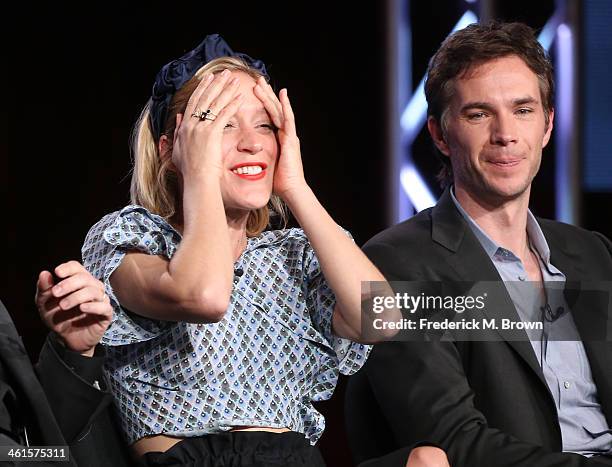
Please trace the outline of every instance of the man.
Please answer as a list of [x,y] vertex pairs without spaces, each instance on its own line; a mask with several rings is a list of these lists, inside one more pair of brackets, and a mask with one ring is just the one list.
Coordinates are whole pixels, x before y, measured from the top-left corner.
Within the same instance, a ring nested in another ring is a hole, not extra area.
[[[19,336],[5,307],[0,303],[0,446],[18,453],[20,457],[8,458],[2,465],[34,466],[51,465],[116,466],[129,465],[129,457],[112,419],[111,411],[112,397],[105,391],[102,373],[103,358],[95,352],[96,345],[111,321],[112,309],[102,283],[93,278],[78,262],[72,261],[59,266],[54,270],[59,283],[55,283],[49,271],[42,271],[37,284],[36,303],[42,318],[55,333],[50,334],[42,349],[35,374]],[[29,451],[19,449],[27,446],[70,446],[69,461],[64,463],[54,461],[44,462],[26,457]]]
[[[542,152],[550,138],[554,120],[552,67],[531,29],[519,23],[472,25],[448,37],[431,60],[425,89],[429,106],[428,129],[445,162],[444,174],[449,185],[436,206],[375,236],[363,248],[389,281],[439,281],[445,284],[462,282],[503,281],[503,300],[486,310],[498,321],[523,322],[534,320],[533,311],[547,312],[548,328],[576,338],[568,340],[536,339],[520,330],[524,339],[499,331],[499,339],[419,342],[392,342],[377,345],[363,370],[349,381],[347,407],[349,435],[357,462],[372,459],[363,466],[403,465],[410,447],[418,443],[437,445],[445,450],[452,467],[543,466],[581,466],[612,465],[612,342],[589,338],[596,323],[602,323],[604,333],[608,310],[606,295],[600,307],[580,307],[580,300],[567,304],[567,294],[558,294],[551,308],[548,295],[538,294],[535,308],[520,291],[523,281],[535,290],[544,284],[571,284],[612,280],[612,245],[603,236],[557,222],[535,218],[528,210],[531,184],[539,168]],[[370,419],[362,419],[354,406],[369,407]]]

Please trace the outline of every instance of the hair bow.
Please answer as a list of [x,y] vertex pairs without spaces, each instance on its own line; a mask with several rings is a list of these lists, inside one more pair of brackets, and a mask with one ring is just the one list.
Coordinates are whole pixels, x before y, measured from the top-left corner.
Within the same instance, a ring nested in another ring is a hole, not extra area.
[[256,69],[269,80],[264,63],[245,54],[234,52],[220,35],[213,34],[205,37],[203,41],[195,48],[179,58],[172,61],[163,66],[156,76],[152,92],[150,111],[151,123],[155,139],[159,141],[165,121],[168,107],[173,96],[203,65],[217,58],[227,56],[240,58],[250,66]]

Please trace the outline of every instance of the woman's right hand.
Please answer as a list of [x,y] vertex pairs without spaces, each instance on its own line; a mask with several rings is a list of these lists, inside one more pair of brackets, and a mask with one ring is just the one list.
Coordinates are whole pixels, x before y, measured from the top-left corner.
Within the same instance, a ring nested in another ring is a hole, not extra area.
[[[222,140],[223,130],[231,117],[235,114],[241,104],[242,96],[237,93],[239,85],[237,80],[228,69],[216,75],[209,73],[204,76],[191,96],[189,100],[184,114],[177,114],[177,118],[172,151],[172,161],[184,179],[206,175],[214,175],[220,178],[223,174],[222,151]],[[212,119],[202,119],[192,114],[210,110],[217,117]]]
[[[230,71],[214,75],[206,73],[189,98],[184,113],[176,115],[176,127],[173,137],[171,158],[181,182],[181,201],[177,203],[175,217],[171,220],[181,233],[180,244],[171,258],[131,250],[111,275],[110,280],[115,296],[124,307],[137,314],[151,319],[177,322],[210,323],[222,320],[228,307],[233,286],[234,252],[231,245],[221,183],[227,173],[223,153],[223,141],[227,124],[234,117],[242,102],[238,80],[233,80]],[[160,155],[167,160],[169,156],[170,143],[164,134],[159,142]],[[198,115],[209,110],[216,115],[203,120]]]

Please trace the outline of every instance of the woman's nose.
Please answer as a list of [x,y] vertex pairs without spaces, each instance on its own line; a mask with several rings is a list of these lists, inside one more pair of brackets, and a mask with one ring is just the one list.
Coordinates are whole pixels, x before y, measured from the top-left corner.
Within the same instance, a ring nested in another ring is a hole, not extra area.
[[263,150],[263,146],[256,134],[250,131],[245,131],[242,135],[239,141],[238,146],[238,150],[242,152],[246,152],[251,154],[255,154]]

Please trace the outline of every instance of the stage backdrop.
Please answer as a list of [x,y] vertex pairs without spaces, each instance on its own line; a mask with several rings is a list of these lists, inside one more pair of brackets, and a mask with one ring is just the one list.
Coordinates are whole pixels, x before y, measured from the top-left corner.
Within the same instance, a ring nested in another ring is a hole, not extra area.
[[[352,232],[359,245],[387,226],[386,203],[387,185],[385,128],[388,123],[385,86],[387,70],[385,1],[341,2],[312,0],[290,2],[273,0],[265,2],[141,2],[105,2],[76,6],[54,1],[40,6],[27,5],[28,11],[3,17],[15,27],[2,30],[3,78],[0,177],[4,213],[0,239],[4,256],[0,296],[12,315],[33,360],[46,334],[33,306],[34,284],[39,271],[70,259],[80,259],[80,247],[90,226],[106,213],[122,208],[128,201],[130,158],[128,143],[131,127],[148,99],[155,74],[163,64],[195,46],[206,34],[220,33],[234,49],[264,60],[276,88],[287,87],[296,115],[307,179],[336,222]],[[413,34],[423,44],[415,58],[413,76],[422,77],[428,58],[444,37],[464,1],[414,2],[410,10],[415,27]],[[330,467],[351,466],[343,423],[343,380],[331,402],[319,405],[327,417],[327,429],[320,446]],[[540,28],[552,9],[553,1],[537,2],[521,0],[499,13],[503,19],[521,19]],[[550,167],[540,177],[541,215],[552,216]],[[612,230],[599,215],[588,219],[610,236]],[[426,170],[436,171],[436,164],[421,161]],[[422,134],[420,145],[430,145]]]

